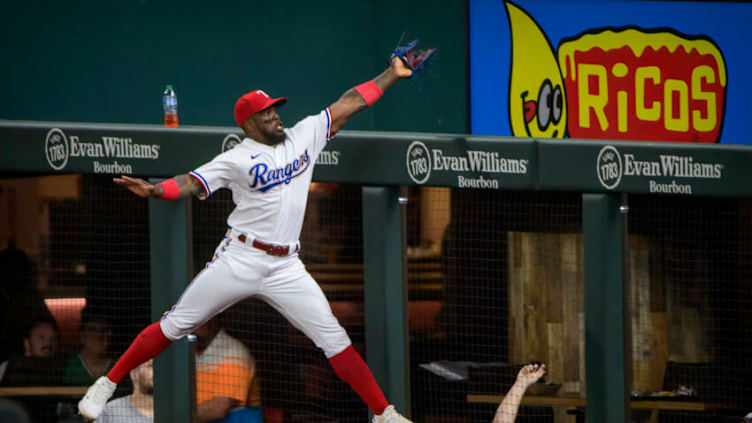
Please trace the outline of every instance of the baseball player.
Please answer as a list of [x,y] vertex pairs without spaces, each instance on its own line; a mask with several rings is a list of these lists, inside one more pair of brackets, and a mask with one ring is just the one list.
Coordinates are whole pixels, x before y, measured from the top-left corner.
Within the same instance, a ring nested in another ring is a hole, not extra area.
[[300,234],[315,160],[326,144],[353,115],[373,104],[398,79],[411,77],[416,68],[403,58],[393,56],[388,68],[378,76],[345,92],[338,100],[317,114],[305,118],[291,128],[284,128],[277,109],[286,103],[286,98],[272,98],[260,90],[250,92],[237,99],[234,111],[235,120],[247,136],[243,142],[193,171],[153,185],[141,179],[123,176],[113,181],[142,197],[152,197],[169,201],[193,195],[203,200],[222,187],[231,190],[236,207],[227,219],[229,230],[217,248],[213,258],[188,286],[169,312],[141,332],[107,375],[98,379],[78,405],[80,415],[90,419],[97,418],[121,379],[138,365],[158,355],[173,341],[179,339],[233,304],[248,297],[260,298],[280,312],[289,322],[308,336],[326,355],[338,376],[353,388],[374,414],[374,422],[410,422],[389,405],[366,364],[353,347],[347,334],[332,313],[327,299],[298,257]]

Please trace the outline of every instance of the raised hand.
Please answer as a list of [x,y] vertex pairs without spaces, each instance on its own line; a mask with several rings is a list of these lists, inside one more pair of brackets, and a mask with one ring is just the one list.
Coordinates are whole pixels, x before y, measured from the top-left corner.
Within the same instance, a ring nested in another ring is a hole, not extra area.
[[396,56],[391,59],[390,68],[394,74],[400,78],[408,78],[412,76],[413,72],[405,63],[401,58]]
[[[435,56],[436,48],[422,49],[415,48],[420,40],[415,39],[405,45],[397,47],[392,54],[390,64],[393,72],[400,72],[396,74],[402,78],[410,77],[411,78],[421,73],[424,68],[426,68],[429,63]],[[398,56],[405,69],[396,69],[393,59]]]
[[153,185],[142,179],[138,178],[134,178],[127,176],[123,175],[119,178],[113,178],[113,181],[117,184],[123,187],[128,189],[134,193],[142,197],[151,197],[155,188]]
[[529,364],[522,367],[517,376],[516,383],[520,383],[526,388],[537,381],[539,379],[546,373],[546,369],[545,364],[537,365],[539,364]]

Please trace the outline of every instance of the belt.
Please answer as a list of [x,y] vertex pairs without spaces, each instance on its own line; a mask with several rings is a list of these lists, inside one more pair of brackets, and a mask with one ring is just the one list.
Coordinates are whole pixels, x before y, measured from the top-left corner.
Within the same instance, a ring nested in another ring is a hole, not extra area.
[[[266,243],[258,240],[254,239],[250,245],[255,248],[259,249],[266,252],[267,254],[275,256],[289,256],[291,247],[287,245],[279,245]],[[236,237],[241,243],[247,244],[248,239],[245,234],[240,234]],[[295,253],[299,250],[299,246],[296,245],[293,253]]]

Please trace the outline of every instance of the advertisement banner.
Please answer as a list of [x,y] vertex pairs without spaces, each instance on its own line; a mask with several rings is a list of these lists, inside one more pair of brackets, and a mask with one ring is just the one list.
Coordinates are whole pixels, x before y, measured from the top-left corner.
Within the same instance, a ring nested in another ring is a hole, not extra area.
[[752,98],[748,94],[752,88],[752,57],[747,48],[752,40],[752,4],[704,2],[616,1],[534,1],[470,0],[471,122],[472,134],[544,138],[561,138],[742,144],[752,144],[752,132],[747,115],[752,108]]

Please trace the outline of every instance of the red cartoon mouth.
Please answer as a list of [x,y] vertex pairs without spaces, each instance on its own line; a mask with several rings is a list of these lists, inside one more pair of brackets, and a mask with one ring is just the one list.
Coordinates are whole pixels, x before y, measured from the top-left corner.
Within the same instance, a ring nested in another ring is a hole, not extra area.
[[529,123],[530,122],[535,118],[536,112],[536,103],[534,100],[530,100],[525,102],[523,107],[525,116],[525,122]]

